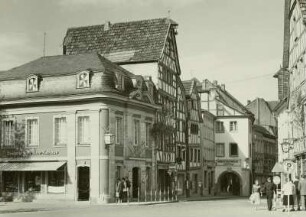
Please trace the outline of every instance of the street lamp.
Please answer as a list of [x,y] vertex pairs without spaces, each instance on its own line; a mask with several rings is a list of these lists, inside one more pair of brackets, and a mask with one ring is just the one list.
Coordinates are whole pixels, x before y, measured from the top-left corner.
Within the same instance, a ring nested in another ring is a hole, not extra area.
[[107,148],[111,145],[114,144],[115,139],[115,135],[110,133],[107,133],[103,136],[106,136],[104,138],[105,144]]

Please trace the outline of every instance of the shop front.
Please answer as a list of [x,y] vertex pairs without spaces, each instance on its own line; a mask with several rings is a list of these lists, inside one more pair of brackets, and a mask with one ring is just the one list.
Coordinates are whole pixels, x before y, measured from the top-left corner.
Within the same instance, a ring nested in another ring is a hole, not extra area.
[[46,195],[50,194],[54,194],[59,195],[66,194],[66,162],[64,161],[55,161],[53,162],[5,162],[0,163],[0,170],[2,173],[2,190],[1,188],[2,195],[8,194],[13,195],[14,198],[25,193],[33,193],[35,196],[35,198],[42,198]]

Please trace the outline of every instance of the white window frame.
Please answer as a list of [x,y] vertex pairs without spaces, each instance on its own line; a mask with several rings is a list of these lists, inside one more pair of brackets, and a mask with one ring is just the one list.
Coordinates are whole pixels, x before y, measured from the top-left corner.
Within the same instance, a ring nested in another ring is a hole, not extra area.
[[[40,139],[39,135],[40,129],[39,131],[40,126],[39,117],[35,116],[31,116],[33,117],[28,117],[25,119],[26,123],[25,134],[25,143],[27,147],[39,147],[39,143]],[[29,126],[28,125],[28,121],[31,120],[37,120],[37,130],[36,134],[37,132],[36,144],[29,144],[28,141],[29,136],[28,133]]]
[[[221,143],[216,143],[216,157],[225,157],[225,143],[219,142]],[[220,145],[222,144],[223,148],[223,155],[221,156],[222,155],[218,155],[218,150],[217,146]]]
[[[78,114],[76,117],[76,129],[77,133],[76,131],[77,138],[76,136],[77,141],[77,145],[82,146],[89,146],[91,143],[90,125],[91,123],[91,115],[89,114],[83,113],[85,114]],[[89,122],[88,127],[89,127],[88,132],[89,135],[87,136],[89,137],[88,140],[90,141],[81,142],[79,136],[79,118],[81,118],[82,117],[87,117],[89,118]]]
[[[136,146],[140,145],[140,138],[141,140],[140,135],[140,128],[141,122],[140,124],[140,119],[135,119],[134,117],[133,122],[133,129],[134,137],[133,135],[134,145]],[[138,124],[138,129],[136,129],[136,121]],[[137,132],[137,136],[136,134]]]
[[230,124],[229,129],[230,127],[230,132],[237,132],[238,130],[238,122],[236,121],[230,121],[229,126]]
[[[68,127],[67,123],[68,117],[65,115],[55,115],[53,118],[53,146],[58,147],[65,146],[67,145],[68,135],[67,137],[68,133],[68,129],[67,125]],[[63,143],[58,143],[57,145],[56,140],[56,119],[60,119],[61,118],[65,118],[66,120],[66,126],[65,133],[64,133],[66,137],[65,140],[65,142]]]
[[[115,124],[115,143],[119,145],[122,145],[123,143],[124,127],[124,121],[123,116],[116,116],[115,119],[116,119]],[[119,118],[121,120],[121,124],[120,129],[121,127],[120,131],[121,130],[118,137],[118,122]]]
[[[76,74],[76,85],[77,89],[90,88],[91,84],[90,81],[91,83],[90,75],[90,71],[82,71]],[[87,86],[81,86],[81,82],[80,79],[81,81],[80,77],[82,74],[86,74],[87,76],[88,81],[86,85]]]
[[[26,92],[29,93],[34,92],[38,92],[39,90],[39,77],[36,75],[31,75],[27,77],[26,80]],[[30,85],[30,80],[32,80],[32,79],[36,80],[36,85],[35,89],[32,89],[31,91],[30,87],[31,83]]]
[[[13,118],[6,118],[1,121],[2,137],[2,147],[5,148],[11,148],[15,147],[15,142],[14,144],[15,138],[15,128],[16,120]],[[11,120],[13,123],[13,133],[12,131],[13,135],[10,137],[12,137],[12,141],[13,140],[11,145],[5,145],[4,135],[5,129],[4,131],[5,127],[4,123],[6,122],[10,122]]]

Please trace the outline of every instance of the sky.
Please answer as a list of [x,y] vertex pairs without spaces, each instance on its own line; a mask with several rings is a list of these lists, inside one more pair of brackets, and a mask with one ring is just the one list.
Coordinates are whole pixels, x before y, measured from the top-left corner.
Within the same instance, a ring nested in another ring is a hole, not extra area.
[[273,76],[279,69],[282,61],[283,23],[284,0],[151,0],[0,0],[0,70],[7,70],[43,56],[44,44],[44,32],[46,32],[45,54],[49,56],[62,54],[62,44],[67,28],[72,27],[103,24],[108,20],[112,23],[163,17],[169,17],[179,24],[178,29],[177,42],[183,81],[195,77],[201,81],[205,79],[216,80],[221,84],[225,84],[226,89],[243,104],[258,97],[268,100],[277,100],[277,81]]

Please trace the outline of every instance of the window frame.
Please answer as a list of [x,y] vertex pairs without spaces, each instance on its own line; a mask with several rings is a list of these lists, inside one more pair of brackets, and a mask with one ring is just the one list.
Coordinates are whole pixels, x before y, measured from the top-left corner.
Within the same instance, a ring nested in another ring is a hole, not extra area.
[[[216,157],[225,157],[225,143],[216,143],[216,153]],[[223,154],[222,155],[218,155],[218,146],[217,148],[218,144],[219,146],[222,145],[223,147]]]
[[[26,147],[39,147],[39,143],[40,139],[39,135],[40,133],[40,128],[39,130],[40,126],[39,117],[35,116],[30,116],[32,117],[26,117],[25,122],[26,122],[25,135],[25,141]],[[29,126],[28,123],[29,120],[37,120],[37,134],[36,141],[38,143],[33,145],[28,143],[29,136],[28,133]]]
[[[216,133],[225,133],[225,131],[224,122],[222,121],[216,121]],[[221,124],[222,128],[220,131],[218,123],[222,124],[222,126]]]
[[150,132],[152,128],[152,123],[150,122],[145,122],[145,145],[146,147],[150,147],[151,145],[151,134]]
[[[15,137],[16,127],[15,123],[16,125],[16,120],[13,118],[4,118],[1,122],[2,135],[1,136],[2,143],[1,147],[4,148],[14,148],[16,144],[15,143]],[[5,145],[4,135],[5,129],[5,127],[4,122],[10,122],[14,123],[12,125],[13,129],[12,132],[12,136],[10,136],[10,140],[12,137],[12,140],[11,145]]]
[[[53,118],[53,146],[56,147],[66,147],[68,142],[68,135],[67,137],[68,131],[68,122],[67,124],[68,117],[65,115],[55,115]],[[65,118],[66,120],[66,124],[65,135],[66,139],[65,137],[65,143],[60,143],[56,144],[56,135],[55,131],[56,123],[56,119],[60,119],[61,118]]]
[[[90,71],[86,70],[82,71],[81,71],[76,74],[76,87],[77,89],[81,89],[90,88],[91,86],[91,79],[90,75],[91,75]],[[81,82],[79,81],[81,80],[80,77],[82,74],[87,74],[88,84],[89,85],[84,86],[80,86]]]
[[[141,140],[140,133],[141,133],[140,130],[140,119],[138,119],[134,118],[133,121],[133,131],[134,137],[133,135],[134,145],[136,146],[140,145],[140,138]],[[138,123],[137,126],[138,124],[138,129],[136,129],[136,123]],[[137,132],[137,136],[136,134]]]
[[238,130],[238,122],[236,121],[230,121],[229,124],[229,131],[232,132],[237,132]]
[[[32,75],[34,74],[30,75],[26,78],[26,92],[29,93],[34,93],[39,91],[39,77],[36,75]],[[30,83],[29,83],[31,79],[37,80],[36,81],[36,88],[34,90],[30,90]]]
[[[236,143],[229,143],[229,156],[232,157],[239,157],[239,153],[238,144]],[[232,152],[232,145],[236,145],[237,151],[237,155],[233,155]]]
[[[116,119],[115,126],[115,144],[118,145],[123,145],[123,141],[124,129],[124,120],[122,116],[116,116],[115,119]],[[121,129],[119,137],[121,138],[118,138],[118,122],[116,121],[120,120],[121,122],[120,131]]]
[[[77,128],[76,126],[77,133],[76,131],[77,138],[76,136],[77,141],[77,145],[80,146],[89,146],[91,145],[91,141],[90,126],[91,120],[90,122],[91,116],[88,114],[78,114],[76,117],[76,124]],[[88,132],[89,136],[88,140],[90,140],[85,142],[80,142],[79,127],[80,127],[79,122],[79,118],[81,118],[82,117],[87,117],[89,118],[88,129],[89,127]]]

